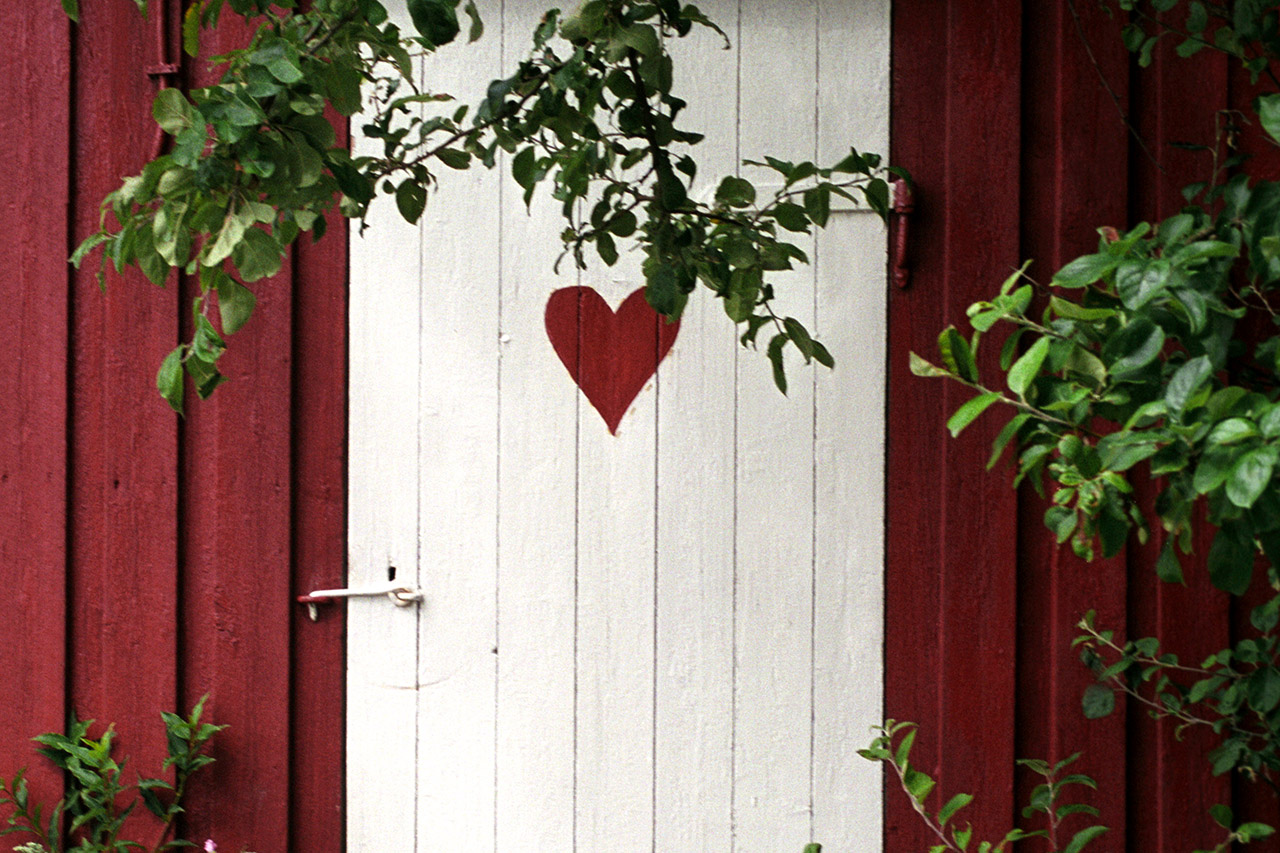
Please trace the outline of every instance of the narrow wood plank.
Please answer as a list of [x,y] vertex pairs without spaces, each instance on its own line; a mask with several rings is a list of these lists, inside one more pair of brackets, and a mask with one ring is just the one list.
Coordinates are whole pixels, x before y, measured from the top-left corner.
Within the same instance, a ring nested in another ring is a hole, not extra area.
[[[422,559],[421,581],[428,597],[420,624],[417,723],[423,748],[418,768],[418,846],[424,850],[493,850],[495,797],[496,555],[500,277],[500,176],[479,167],[460,174],[441,166],[435,171],[439,183],[425,213],[420,233],[421,275],[418,466],[420,471],[418,521]],[[501,72],[501,6],[488,1],[479,10],[493,29],[479,44],[451,44],[423,61],[427,89],[455,94],[463,102],[474,101]]]
[[[1217,110],[1228,102],[1228,68],[1225,58],[1208,53],[1184,60],[1160,50],[1151,67],[1138,74],[1132,96],[1134,121],[1163,173],[1146,157],[1136,153],[1133,167],[1137,174],[1130,218],[1157,221],[1174,214],[1184,204],[1179,191],[1184,184],[1207,177],[1207,157],[1172,146],[1180,141],[1212,144]],[[1144,713],[1133,713],[1134,752],[1129,795],[1155,804],[1131,830],[1134,843],[1161,853],[1196,846],[1210,847],[1221,839],[1217,828],[1207,816],[1207,808],[1230,799],[1229,779],[1209,777],[1204,755],[1219,739],[1201,731],[1179,739],[1170,721],[1153,721]],[[1203,523],[1197,530],[1197,555],[1184,569],[1187,587],[1162,584],[1154,578],[1155,546],[1149,547],[1131,567],[1131,636],[1159,636],[1164,647],[1192,663],[1231,644],[1229,597],[1211,587],[1203,561],[1211,534]],[[1195,90],[1204,97],[1187,98],[1184,93]]]
[[[228,728],[219,739],[218,761],[196,787],[187,817],[189,830],[224,847],[288,850],[290,726],[291,488],[292,268],[288,263],[277,276],[250,285],[258,300],[252,320],[235,335],[218,368],[229,378],[208,401],[197,401],[192,393],[183,432],[182,463],[183,572],[182,587],[184,630],[176,646],[182,651],[182,704],[186,709],[208,693],[207,714]],[[222,27],[206,48],[213,54],[245,45],[253,30],[240,23]],[[194,87],[214,84],[218,76],[198,62],[189,82]],[[198,292],[195,280],[187,280],[182,294],[187,306]],[[216,302],[206,305],[207,315],[216,315]]]
[[[418,524],[419,374],[420,369],[421,265],[418,228],[404,223],[388,197],[372,207],[365,236],[353,233],[351,246],[348,526],[348,585],[354,587],[385,583],[391,578],[415,588],[420,585]],[[348,851],[416,851],[416,780],[421,756],[416,728],[419,608],[397,608],[382,599],[355,599],[348,604],[347,703],[347,779],[360,781],[347,786]],[[395,20],[404,28],[412,27],[403,8],[397,8]],[[366,143],[356,134],[352,145],[359,152]]]
[[[915,758],[949,792],[982,790],[970,816],[979,834],[1003,833],[1012,809],[1014,696],[1013,669],[1015,610],[1014,497],[1003,478],[981,475],[994,428],[979,421],[957,441],[946,441],[942,423],[966,397],[963,389],[911,378],[905,369],[908,351],[935,354],[937,332],[948,323],[962,324],[965,305],[985,294],[1017,264],[1020,29],[1019,4],[1002,3],[982,15],[969,14],[966,3],[895,3],[894,54],[917,59],[895,63],[893,99],[893,161],[911,169],[919,184],[917,211],[911,222],[913,275],[910,289],[893,293],[890,306],[889,443],[889,518],[886,661],[886,716],[920,721],[924,727]],[[893,849],[927,845],[930,841],[901,793],[891,784],[887,802],[886,845]],[[992,372],[995,353],[987,349],[979,358],[984,371]],[[999,204],[975,204],[976,198],[999,199]]]
[[[1077,6],[1078,24],[1069,7],[1028,6],[1023,68],[1022,215],[1022,256],[1035,259],[1031,274],[1040,281],[1074,257],[1096,250],[1098,225],[1124,226],[1127,217],[1125,193],[1117,191],[1127,174],[1129,139],[1124,125],[1105,85],[1124,93],[1128,82],[1128,55],[1119,39],[1115,22],[1098,8]],[[1073,770],[1093,776],[1101,788],[1092,803],[1102,809],[1102,822],[1119,828],[1126,821],[1125,776],[1127,766],[1125,709],[1104,721],[1084,722],[1079,711],[1081,694],[1093,678],[1071,645],[1077,621],[1091,608],[1107,626],[1123,633],[1126,619],[1126,562],[1123,556],[1087,565],[1066,547],[1060,549],[1041,521],[1047,504],[1028,487],[1019,496],[1018,672],[1021,701],[1018,708],[1017,755],[1058,761],[1078,751],[1084,754]],[[1041,778],[1024,771],[1019,778],[1019,802],[1025,802]],[[1076,818],[1067,831],[1085,825],[1087,818]]]
[[[916,183],[916,210],[910,220],[911,286],[889,293],[888,423],[893,425],[886,436],[889,477],[886,485],[885,716],[919,722],[924,728],[912,752],[914,764],[937,777],[940,642],[933,628],[939,612],[941,580],[937,565],[942,541],[937,473],[942,464],[944,409],[936,382],[913,377],[907,369],[909,351],[932,354],[947,305],[940,297],[945,265],[942,243],[947,199],[943,145],[946,130],[937,123],[943,114],[938,78],[948,79],[949,46],[945,30],[946,5],[932,0],[896,0],[893,5],[892,40],[891,162],[908,167]],[[884,845],[887,850],[926,849],[933,842],[892,777],[886,774]]]
[[[335,222],[319,244],[304,240],[294,250],[292,421],[292,510],[293,592],[300,595],[343,579],[346,559],[346,487],[347,291],[348,233],[343,223]],[[291,731],[294,739],[290,755],[290,850],[294,853],[341,853],[344,849],[343,797],[345,760],[344,715],[333,710],[345,709],[344,682],[346,619],[340,612],[313,623],[302,606],[292,609]],[[343,142],[347,137],[346,121],[331,116]]]
[[[1005,832],[1012,807],[1015,688],[1013,662],[1016,627],[1016,497],[1002,478],[982,476],[982,469],[999,426],[991,420],[973,424],[957,441],[947,441],[943,492],[942,615],[938,630],[942,686],[939,736],[944,745],[939,782],[947,792],[982,790],[984,797],[969,816],[981,834],[998,835]],[[946,25],[952,44],[947,70],[949,123],[946,131],[947,189],[946,260],[949,268],[941,294],[951,322],[962,323],[966,305],[984,296],[1018,264],[1017,162],[1020,143],[1019,74],[1021,52],[1020,3],[1002,2],[990,8],[989,15],[974,15],[964,3],[951,3]],[[953,411],[972,393],[952,382],[941,389],[946,413]],[[981,370],[994,376],[998,352],[991,346],[978,355]],[[999,205],[972,204],[975,194],[1002,200]],[[936,422],[935,442],[945,439],[941,422]]]
[[[661,368],[658,386],[657,633],[655,787],[655,850],[724,853],[732,848],[734,455],[736,332],[718,300],[701,288],[690,300],[682,318],[680,335]],[[670,46],[679,75],[674,91],[689,102],[684,124],[708,136],[696,152],[701,172],[693,194],[710,197],[721,177],[738,172],[737,127],[738,0],[715,0],[698,6],[732,36],[729,50],[715,32],[698,32]]]
[[[68,604],[70,662],[69,705],[81,717],[118,725],[120,749],[137,771],[156,772],[167,752],[159,714],[178,704],[176,635],[178,631],[178,419],[155,393],[154,370],[179,339],[180,298],[175,281],[161,291],[134,271],[109,278],[106,292],[100,294],[91,268],[74,275],[70,340],[72,415],[68,434],[71,483],[68,491],[70,532]],[[98,228],[98,203],[125,175],[136,174],[152,155],[157,132],[149,108],[156,88],[142,69],[155,61],[152,27],[145,24],[132,4],[86,4],[75,35],[74,146],[73,240],[79,240]],[[131,833],[145,837],[159,829],[150,815],[137,815]]]
[[[837,359],[834,371],[815,367],[815,495],[813,829],[813,839],[834,850],[879,849],[883,800],[880,769],[856,755],[883,716],[884,434],[887,291],[886,266],[887,231],[879,218],[864,210],[834,213],[827,229],[817,235],[814,261],[817,284],[815,330]],[[888,154],[890,3],[823,0],[818,4],[818,164],[834,163],[854,144],[859,150]]]
[[[738,366],[736,643],[734,824],[737,852],[793,849],[811,836],[811,713],[813,602],[813,374],[796,358],[789,359],[790,390],[783,398],[773,386],[769,365],[762,353],[743,354]],[[739,141],[743,158],[760,160],[765,153],[795,161],[816,157],[814,126],[816,78],[815,44],[817,4],[811,1],[790,4],[785,11],[761,0],[746,0],[741,4]],[[779,315],[792,315],[812,327],[814,282],[811,268],[777,276]],[[770,86],[758,86],[755,68],[770,68]],[[813,242],[804,238],[794,241],[809,253]]]
[[[661,378],[648,381],[612,435],[593,406],[578,406],[577,545],[578,549],[577,652],[577,821],[576,850],[608,849],[626,838],[628,848],[651,849],[655,823],[653,770],[656,577],[655,572],[656,424]],[[580,275],[581,284],[594,288],[613,309],[644,283],[639,254],[627,252],[611,269],[594,260]]]
[[0,624],[0,643],[12,663],[0,692],[0,773],[7,779],[20,767],[29,766],[33,797],[48,803],[61,793],[61,775],[36,756],[29,738],[41,732],[62,730],[66,719],[66,633],[68,353],[69,275],[65,260],[73,234],[69,221],[71,129],[71,25],[55,5],[31,8],[9,3],[0,9],[0,28],[13,38],[13,46],[0,57],[0,71],[8,84],[0,90],[0,131],[10,143],[10,163],[0,180],[0,218],[9,230],[9,238],[0,243],[0,261],[9,272],[9,298],[0,305],[0,320],[7,332],[0,341],[0,358],[8,367],[0,376],[0,428],[10,440],[0,446],[0,561],[6,568],[6,607],[23,616]]
[[[527,211],[519,188],[509,177],[509,166],[503,165],[502,212],[500,427],[498,556],[499,560],[498,598],[497,781],[496,850],[522,853],[575,850],[575,718],[576,464],[578,392],[547,340],[543,317],[547,299],[558,284],[551,271],[558,249],[557,205],[542,188]],[[512,68],[526,55],[541,11],[535,4],[505,4],[502,66]]]

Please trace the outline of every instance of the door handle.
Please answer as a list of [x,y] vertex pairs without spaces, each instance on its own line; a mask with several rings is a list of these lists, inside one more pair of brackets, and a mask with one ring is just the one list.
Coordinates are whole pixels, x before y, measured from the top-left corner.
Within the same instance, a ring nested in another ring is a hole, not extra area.
[[374,597],[387,596],[397,607],[407,607],[424,599],[425,595],[423,590],[392,581],[387,583],[365,587],[314,590],[305,595],[297,596],[296,601],[307,605],[309,618],[315,622],[318,617],[317,605],[333,603],[338,600],[359,597]]

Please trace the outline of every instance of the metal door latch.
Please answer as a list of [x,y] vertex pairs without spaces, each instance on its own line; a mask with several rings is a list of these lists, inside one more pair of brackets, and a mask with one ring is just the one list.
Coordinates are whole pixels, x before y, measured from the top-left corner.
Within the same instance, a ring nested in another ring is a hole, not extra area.
[[315,622],[318,617],[317,605],[333,603],[338,600],[359,597],[372,597],[387,596],[396,606],[407,607],[424,599],[425,595],[423,590],[392,581],[384,584],[358,588],[327,589],[315,590],[305,595],[297,596],[296,601],[307,605],[309,618]]

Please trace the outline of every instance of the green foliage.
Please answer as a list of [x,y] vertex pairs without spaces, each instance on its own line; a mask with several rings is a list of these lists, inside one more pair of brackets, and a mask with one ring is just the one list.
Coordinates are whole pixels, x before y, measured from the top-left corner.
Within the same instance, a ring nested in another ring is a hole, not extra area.
[[[1108,716],[1121,696],[1180,727],[1208,727],[1219,739],[1208,757],[1213,775],[1234,771],[1280,790],[1280,644],[1275,636],[1280,607],[1280,340],[1276,293],[1280,285],[1280,183],[1250,173],[1248,161],[1234,153],[1235,134],[1249,116],[1227,112],[1211,145],[1191,146],[1206,154],[1208,179],[1184,189],[1185,207],[1162,222],[1141,222],[1126,231],[1102,227],[1096,251],[1066,263],[1043,283],[1030,278],[1027,263],[1008,278],[995,296],[968,307],[969,337],[950,327],[939,335],[939,365],[912,353],[911,370],[921,376],[950,378],[977,392],[952,415],[948,427],[954,435],[999,403],[1011,414],[994,444],[990,466],[1012,447],[1017,481],[1053,487],[1044,521],[1057,538],[1085,559],[1118,554],[1132,536],[1144,543],[1157,524],[1163,540],[1155,571],[1161,582],[1183,583],[1183,560],[1198,544],[1205,552],[1209,579],[1216,587],[1238,597],[1265,581],[1273,596],[1255,609],[1236,643],[1195,666],[1184,665],[1154,637],[1123,641],[1086,614],[1076,643],[1098,679],[1082,696],[1082,711],[1089,719]],[[1280,89],[1273,65],[1280,56],[1280,15],[1273,6],[1252,0],[1215,3],[1175,0],[1117,0],[1113,9],[1127,21],[1120,36],[1145,66],[1161,40],[1169,39],[1183,57],[1209,47],[1239,61],[1255,80]],[[1223,806],[1212,815],[1229,835],[1214,851],[1271,835],[1270,825],[1236,821]],[[1252,118],[1275,141],[1280,141],[1280,91],[1263,92],[1255,101]],[[1138,504],[1133,482],[1153,479],[1159,491],[1152,507]],[[979,358],[979,347],[998,328],[1007,332],[997,358]],[[1194,541],[1200,517],[1213,529],[1209,543]]]
[[[940,842],[930,848],[930,853],[971,850],[974,827],[966,822],[963,827],[954,818],[975,799],[970,794],[958,793],[944,800],[941,794],[935,798],[936,813],[928,803],[936,787],[936,781],[911,763],[910,756],[917,730],[915,723],[888,720],[874,730],[877,734],[868,747],[858,751],[867,760],[883,762],[893,770],[916,812]],[[1047,838],[1048,849],[1054,853],[1077,853],[1108,830],[1103,825],[1088,825],[1075,830],[1066,839],[1063,826],[1067,818],[1077,815],[1099,816],[1096,807],[1082,803],[1062,802],[1064,793],[1074,785],[1097,790],[1094,780],[1082,774],[1063,774],[1063,770],[1079,758],[1078,753],[1053,765],[1039,760],[1021,760],[1017,762],[1042,780],[1032,791],[1028,804],[1022,810],[1022,817],[1043,823],[1043,828],[1030,829],[1019,827],[1011,828],[998,842],[980,841],[973,849],[980,853],[1000,853],[1020,840],[1036,837]]]
[[[408,0],[415,33],[401,32],[379,0],[315,0],[303,7],[292,0],[198,0],[184,16],[184,49],[197,56],[203,32],[215,28],[226,11],[239,15],[256,28],[247,46],[222,55],[219,83],[187,94],[168,88],[156,95],[152,115],[173,144],[103,200],[100,226],[70,258],[78,266],[92,251],[101,251],[102,270],[134,265],[159,286],[176,270],[198,279],[192,340],[177,347],[160,368],[157,387],[175,410],[183,411],[183,369],[204,398],[224,379],[216,367],[228,336],[246,322],[255,305],[249,285],[276,274],[290,245],[305,232],[320,237],[334,213],[363,221],[378,194],[391,195],[405,220],[417,222],[435,187],[437,170],[493,167],[506,159],[527,203],[544,183],[563,210],[565,255],[582,267],[590,250],[611,266],[619,257],[618,240],[634,241],[642,254],[647,300],[659,313],[676,318],[700,282],[722,301],[729,319],[744,326],[743,345],[754,345],[762,329],[771,329],[767,351],[778,387],[785,392],[784,348],[792,345],[806,361],[832,366],[832,356],[796,319],[775,314],[773,274],[809,261],[793,237],[827,225],[833,195],[867,205],[884,217],[888,210],[888,184],[878,156],[854,151],[828,166],[770,158],[751,164],[781,179],[781,188],[765,199],[746,177],[726,176],[706,203],[689,194],[699,167],[692,153],[704,137],[678,124],[685,102],[673,93],[675,74],[667,43],[700,27],[723,32],[695,6],[674,0],[587,0],[569,15],[550,9],[532,35],[532,53],[508,78],[493,81],[475,109],[451,105],[452,96],[419,87],[412,72],[416,59],[459,37],[458,0]],[[326,114],[354,115],[362,109],[363,135],[381,145],[380,153],[354,157],[340,145]],[[472,2],[466,3],[470,39],[483,30]],[[220,332],[208,316],[214,291],[220,311]],[[421,114],[422,105],[439,107],[436,114]]]
[[[48,811],[31,799],[25,771],[18,771],[8,782],[0,777],[0,807],[10,811],[0,835],[22,832],[36,839],[15,849],[30,853],[121,853],[135,847],[156,853],[173,848],[194,846],[188,841],[171,837],[191,775],[214,761],[205,751],[212,736],[225,727],[200,721],[207,696],[202,698],[187,716],[162,713],[169,752],[162,769],[172,771],[172,780],[139,776],[132,785],[124,783],[125,761],[114,759],[115,729],[110,725],[98,739],[88,736],[92,720],[81,721],[72,716],[66,734],[52,733],[37,735],[38,751],[64,773],[65,794]],[[163,823],[158,839],[152,847],[121,837],[125,822],[139,802]]]

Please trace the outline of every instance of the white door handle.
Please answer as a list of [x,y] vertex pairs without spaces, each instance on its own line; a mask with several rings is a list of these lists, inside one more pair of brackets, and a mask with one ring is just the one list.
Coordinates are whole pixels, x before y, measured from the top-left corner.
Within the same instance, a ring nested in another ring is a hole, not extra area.
[[358,597],[372,597],[387,596],[396,606],[405,607],[423,600],[425,596],[423,590],[392,581],[379,585],[357,588],[323,589],[313,591],[305,595],[298,596],[296,600],[307,605],[309,617],[314,621],[318,618],[317,604],[332,603],[337,600]]

